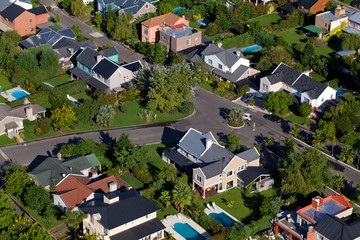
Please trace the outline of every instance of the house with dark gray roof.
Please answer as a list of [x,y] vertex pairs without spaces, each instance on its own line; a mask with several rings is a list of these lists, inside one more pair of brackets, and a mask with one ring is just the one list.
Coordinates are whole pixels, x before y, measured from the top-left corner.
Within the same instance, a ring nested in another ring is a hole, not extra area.
[[29,173],[31,177],[33,177],[36,183],[43,186],[48,189],[50,189],[50,186],[56,186],[60,183],[66,178],[70,175],[81,176],[85,176],[91,179],[99,177],[100,173],[97,171],[101,171],[101,164],[95,155],[96,154],[91,154],[80,156],[64,159],[62,159],[60,152],[57,157],[58,158],[50,157],[47,158],[35,167]]
[[85,79],[87,83],[91,89],[108,89],[117,92],[124,90],[126,84],[133,80],[137,72],[142,66],[141,61],[135,61],[135,62],[123,65],[119,65],[118,50],[114,47],[113,47],[99,51],[89,47],[85,47],[76,58],[76,67],[70,70],[71,76],[80,79]]
[[190,51],[186,51],[186,56],[189,61],[194,63],[200,58],[204,60],[207,65],[209,72],[215,75],[222,80],[228,81],[239,86],[249,84],[250,80],[255,78],[261,72],[251,67],[250,66],[250,60],[246,59],[244,55],[240,51],[240,50],[234,47],[228,48],[222,48],[221,44],[218,46],[211,44],[204,47],[190,49]]
[[270,178],[270,174],[263,168],[259,166],[260,155],[255,147],[247,150],[236,155],[229,151],[218,143],[211,132],[202,133],[192,128],[190,128],[174,148],[170,148],[163,150],[162,159],[166,162],[173,165],[181,171],[185,171],[192,174],[193,178],[193,190],[197,189],[204,199],[209,191],[220,192],[236,187],[243,189],[253,183],[251,191],[263,191],[272,187],[274,180]]
[[360,35],[360,12],[358,12],[349,17],[347,27],[346,27],[342,30],[346,33],[352,33]]
[[89,234],[97,234],[101,239],[120,240],[138,240],[142,239],[153,240],[161,240],[165,239],[164,231],[165,227],[156,216],[156,212],[161,209],[134,189],[123,192],[112,192],[103,195],[103,197],[99,199],[93,199],[82,204],[78,207],[80,211],[85,213],[89,216],[83,220],[83,232]]
[[156,7],[153,5],[151,0],[98,0],[97,2],[98,12],[100,12],[104,17],[106,16],[106,12],[111,8],[113,10],[117,11],[118,15],[121,15],[127,13],[132,14],[135,20],[144,14],[156,12]]
[[260,92],[266,94],[270,92],[275,92],[283,90],[293,94],[298,98],[300,103],[308,102],[312,106],[314,110],[322,105],[325,101],[329,100],[336,99],[336,90],[312,78],[306,73],[301,73],[283,63],[280,63],[273,72],[269,75],[260,79]]
[[15,4],[27,10],[31,9],[33,7],[32,4],[31,0],[1,0],[0,3],[0,11],[4,10],[7,7],[12,4]]

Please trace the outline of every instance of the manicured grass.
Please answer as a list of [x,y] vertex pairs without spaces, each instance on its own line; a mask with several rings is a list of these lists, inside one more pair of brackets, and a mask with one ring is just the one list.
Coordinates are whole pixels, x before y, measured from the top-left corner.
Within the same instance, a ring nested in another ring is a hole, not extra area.
[[122,179],[130,185],[135,189],[139,189],[143,188],[144,184],[140,181],[134,177],[128,174],[126,174],[119,177]]
[[333,79],[328,81],[325,83],[330,85],[329,86],[335,89],[339,88],[340,84],[340,80],[338,79]]
[[63,27],[56,23],[50,27],[53,27],[51,28],[59,29],[63,29]]
[[0,96],[0,103],[7,103],[8,102],[7,99],[3,98],[5,97]]
[[261,26],[264,26],[272,24],[277,23],[282,19],[279,15],[275,13],[270,13],[272,14],[265,15],[251,20],[248,22],[259,22]]
[[305,117],[298,116],[295,114],[291,114],[291,115],[285,118],[285,120],[288,120],[294,123],[301,125],[306,122],[307,122],[307,118]]
[[0,85],[2,89],[2,91],[8,90],[9,89],[13,87],[11,83],[7,77],[3,75],[0,75]]
[[69,82],[70,78],[71,77],[67,74],[62,74],[64,75],[61,75],[51,79],[49,79],[43,82],[46,82],[55,87],[63,84]]
[[[220,39],[227,39],[227,37],[235,36],[234,35],[234,34],[230,32],[222,32],[224,33],[220,33],[210,36],[206,36],[206,38],[208,38],[210,40],[214,41]],[[224,38],[221,38],[222,37]]]
[[12,144],[17,142],[13,139],[10,139],[9,136],[8,138],[6,134],[2,135],[0,137],[0,145],[2,146]]
[[359,95],[358,94],[348,93],[341,96],[341,97],[347,101],[349,101],[353,99],[359,99]]
[[48,95],[44,93],[42,94],[31,95],[29,98],[29,101],[34,104],[38,104],[44,108],[46,109],[50,109],[51,108],[51,104],[49,102]]
[[287,31],[277,33],[277,34],[275,35],[284,37],[285,41],[286,41],[291,45],[296,44],[300,42],[301,42],[306,39],[306,38],[302,32],[303,31],[299,28],[294,28]]
[[87,21],[84,23],[90,26],[92,26],[93,25],[92,20],[88,20],[90,21]]
[[[256,220],[261,217],[259,208],[261,205],[263,198],[266,197],[275,196],[276,194],[273,189],[268,190],[261,193],[254,193],[247,196],[243,191],[238,188],[234,188],[204,201],[205,204],[210,202],[214,202],[220,207],[239,220],[245,224],[249,224],[251,220]],[[224,201],[226,199],[234,200],[234,204],[231,208],[226,205]]]
[[197,22],[190,21],[189,24],[190,27],[193,28],[199,29],[203,26],[201,25]]
[[173,215],[178,214],[178,210],[177,212],[174,207],[170,204],[168,208],[169,209],[166,209],[164,204],[159,200],[155,200],[153,201],[159,208],[160,206],[161,210],[157,211],[157,218],[160,220],[164,219],[167,215]]
[[248,46],[255,43],[252,38],[244,40],[242,36],[241,35],[237,35],[230,38],[225,39],[221,42],[223,43],[222,47],[225,48],[233,47],[240,48]]
[[322,82],[326,81],[326,78],[324,76],[317,74],[313,72],[311,72],[310,74],[310,78],[311,77],[316,80],[320,82]]
[[103,168],[104,166],[107,170],[108,169],[112,168],[113,164],[111,160],[105,156],[97,156]]
[[206,83],[200,83],[200,87],[208,91],[211,91],[213,89],[211,85],[210,87],[210,84]]
[[81,92],[83,93],[79,93],[71,96],[73,97],[79,101],[82,102],[86,99],[90,99],[92,97],[89,97],[85,92]]

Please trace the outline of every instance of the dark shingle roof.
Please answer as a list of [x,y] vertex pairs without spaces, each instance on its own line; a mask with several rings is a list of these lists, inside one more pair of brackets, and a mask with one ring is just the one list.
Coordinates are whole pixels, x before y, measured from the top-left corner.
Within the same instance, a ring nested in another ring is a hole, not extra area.
[[301,92],[308,92],[309,96],[313,99],[317,99],[321,94],[327,87],[326,85],[320,82],[319,82],[312,78],[304,74],[302,74],[296,81],[292,86],[295,89]]
[[280,9],[286,12],[290,13],[294,10],[296,10],[296,8],[292,2],[289,2],[279,7],[279,9]]
[[25,9],[15,4],[12,4],[6,8],[2,11],[1,10],[0,15],[7,19],[11,22],[12,22],[25,11],[26,11]]
[[149,0],[115,0],[115,5],[119,6],[123,11],[127,13],[131,13],[136,14],[147,2],[150,3],[152,2]]
[[96,64],[96,65],[93,69],[93,71],[102,76],[106,79],[110,78],[119,68],[119,65],[118,65],[110,60],[106,59],[108,58],[103,58],[100,62]]
[[269,81],[273,84],[271,81],[280,82],[280,81],[285,83],[288,85],[292,85],[295,81],[301,74],[301,73],[294,69],[290,67],[283,63],[280,63],[270,76],[276,74],[276,76],[272,77],[271,76],[269,80],[269,75],[268,77]]
[[[242,54],[238,49],[234,47],[230,48],[222,48],[212,44],[209,44],[201,53],[201,55],[216,55],[224,64],[230,68],[240,59],[238,58],[245,58]],[[236,55],[239,54],[239,56]]]
[[245,170],[238,173],[238,177],[243,181],[245,186],[247,186],[257,179],[260,175],[266,175],[270,176],[269,172],[263,168],[261,167],[250,166],[245,169]]
[[111,47],[103,50],[101,50],[101,54],[106,57],[110,57],[116,55],[120,54],[119,53],[116,47],[114,46]]
[[208,179],[220,174],[224,171],[223,170],[232,159],[233,159],[234,155],[233,153],[229,151],[225,148],[216,144],[212,144],[211,146],[204,154],[200,159],[203,163],[200,166],[200,167],[202,171]]
[[252,68],[244,65],[240,65],[233,73],[229,72],[225,72],[220,70],[216,68],[213,68],[213,73],[221,77],[234,83],[236,83],[243,74],[248,70],[255,70]]
[[82,47],[95,47],[95,46],[91,40],[87,40],[80,42],[77,41],[77,40],[69,38],[62,38],[52,46],[52,49],[56,51],[61,59],[61,57],[70,57],[71,55],[70,47],[71,48],[72,48],[74,53],[75,53]]
[[352,240],[357,238],[360,237],[360,221],[358,220],[349,224],[344,221],[344,220],[334,216],[327,214],[326,214],[315,227],[314,229],[319,233],[328,239],[335,240]]
[[77,60],[79,62],[89,68],[92,69],[95,65],[97,63],[96,56],[100,55],[100,53],[95,50],[91,48],[87,47],[78,55]]
[[199,167],[198,165],[190,160],[186,157],[181,154],[174,148],[170,149],[168,148],[163,151],[164,156],[170,159],[187,171],[191,173],[193,169]]
[[110,87],[108,86],[104,83],[99,80],[98,80],[93,77],[91,77],[87,79],[87,84],[91,85],[92,86],[97,89],[107,89]]
[[237,156],[242,159],[248,162],[249,163],[260,158],[260,154],[259,153],[255,147],[254,147],[252,148],[251,148],[236,155]]
[[103,201],[95,200],[90,201],[79,207],[80,210],[86,213],[93,214],[97,214],[97,213],[101,215],[100,223],[106,228],[110,230],[139,218],[160,210],[160,208],[143,196],[139,194],[136,190],[132,189],[127,191],[126,191],[119,194],[119,201],[111,204],[104,203]]
[[295,3],[299,6],[303,6],[305,9],[309,9],[319,1],[317,0],[299,0]]
[[140,61],[140,60],[136,61],[135,61],[128,64],[123,65],[121,66],[133,72],[135,72],[142,68],[143,67]]
[[117,234],[110,237],[110,240],[135,240],[142,239],[145,237],[162,230],[166,228],[165,227],[157,218],[154,219],[146,222],[137,226],[121,232]]
[[38,6],[38,7],[30,9],[28,11],[36,15],[46,14],[47,12],[46,8],[43,6]]

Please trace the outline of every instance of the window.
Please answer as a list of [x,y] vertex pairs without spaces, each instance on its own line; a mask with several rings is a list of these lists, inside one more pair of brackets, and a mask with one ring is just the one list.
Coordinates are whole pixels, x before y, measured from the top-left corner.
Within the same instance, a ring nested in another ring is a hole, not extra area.
[[147,214],[146,217],[146,219],[149,219],[151,216],[151,214]]
[[148,35],[148,28],[144,28],[144,34]]
[[268,85],[263,83],[262,87],[263,91],[267,92],[268,90]]
[[198,37],[195,37],[195,41],[198,41]]
[[146,40],[144,41],[148,41],[148,38],[147,37],[143,38]]
[[229,177],[233,175],[233,171],[231,170],[227,172],[227,177]]
[[332,99],[334,99],[334,95],[332,93],[331,98]]
[[218,67],[221,71],[222,69],[222,65],[220,64],[218,64]]
[[357,28],[359,31],[360,29],[360,25],[358,23]]
[[34,30],[34,28],[30,28],[32,29],[29,31],[33,32]]
[[196,174],[196,180],[200,182],[202,182],[202,180],[201,176],[200,176]]
[[32,21],[32,19],[29,19],[30,24]]
[[324,102],[324,98],[323,99],[322,97],[321,102]]
[[145,8],[148,8],[150,6],[146,5]]
[[213,63],[211,59],[208,59],[208,62],[211,66],[212,64]]
[[163,36],[163,40],[167,41],[167,37],[165,36]]
[[158,231],[160,232],[157,232],[157,238],[160,239],[162,238],[162,231]]
[[324,237],[318,233],[317,234],[317,239],[322,240],[324,239]]
[[222,179],[222,174],[221,175],[220,173],[219,178]]
[[355,23],[350,21],[349,24],[349,26],[355,28]]
[[187,45],[191,45],[191,39],[188,39],[187,41]]
[[240,166],[238,168],[238,172],[239,172],[245,169],[245,165]]

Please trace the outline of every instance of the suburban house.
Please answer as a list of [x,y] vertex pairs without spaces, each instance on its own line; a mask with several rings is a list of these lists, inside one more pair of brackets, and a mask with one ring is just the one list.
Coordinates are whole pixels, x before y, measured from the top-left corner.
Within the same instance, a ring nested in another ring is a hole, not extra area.
[[94,233],[99,235],[98,239],[105,240],[161,240],[166,238],[164,234],[165,227],[156,216],[156,212],[161,209],[134,189],[118,193],[113,192],[103,195],[103,199],[94,199],[86,202],[79,206],[79,210],[89,215],[83,221],[83,233],[92,234]]
[[[345,219],[351,215],[353,211],[351,204],[344,195],[332,195],[325,198],[319,196],[312,199],[312,203],[309,205],[300,209],[292,214],[288,213],[287,211],[279,214],[275,224],[275,233],[276,237],[280,233],[288,239],[307,239],[311,240],[316,239],[346,239],[344,238],[322,238],[325,234],[325,229],[331,227],[330,225],[325,226],[325,223],[320,224],[324,218],[326,222],[329,215],[341,219]],[[339,224],[335,228],[340,229]]]
[[0,103],[0,135],[7,134],[10,138],[18,134],[18,131],[24,128],[23,120],[28,119],[29,121],[33,121],[45,116],[46,110],[37,104],[32,104],[26,100],[25,100],[24,104],[13,108],[3,103]]
[[46,27],[37,34],[30,37],[20,42],[20,46],[25,49],[42,45],[49,44],[53,50],[57,53],[59,58],[59,62],[62,64],[63,68],[73,67],[73,62],[71,61],[80,51],[86,47],[96,48],[96,47],[91,40],[86,40],[80,42],[76,40],[76,35],[70,28],[60,29],[55,29],[50,27]]
[[31,0],[1,0],[0,3],[0,11],[4,10],[7,7],[12,4],[15,4],[27,10],[32,9],[33,7]]
[[183,24],[179,24],[174,26],[173,27],[161,30],[160,33],[159,43],[160,43],[167,47],[167,49],[173,52],[178,52],[192,47],[197,46],[202,44],[202,39],[201,32],[200,30],[189,27]]
[[246,188],[253,183],[251,191],[262,191],[271,188],[273,184],[273,180],[268,172],[259,165],[260,156],[255,147],[247,150],[236,155],[230,152],[224,147],[220,145],[214,137],[211,132],[202,133],[194,129],[190,128],[179,142],[174,148],[163,150],[162,159],[166,162],[173,165],[181,171],[192,173],[193,190],[197,189],[204,199],[207,193],[216,192],[222,192],[237,186],[242,189]]
[[99,177],[101,175],[97,172],[101,171],[101,164],[95,155],[96,154],[91,154],[80,156],[64,159],[63,160],[59,152],[57,158],[51,157],[47,158],[34,168],[32,170],[29,174],[33,177],[36,183],[41,185],[45,187],[46,189],[50,189],[50,186],[56,186],[70,175],[81,176],[85,176],[91,179]]
[[320,12],[322,12],[326,9],[326,5],[329,0],[301,0],[295,1],[297,0],[292,0],[287,3],[283,5],[278,8],[279,12],[285,15],[288,15],[295,10],[302,14],[316,14]]
[[234,47],[228,48],[222,48],[220,43],[218,46],[211,44],[207,45],[207,46],[199,48],[193,48],[193,50],[186,53],[187,60],[194,63],[200,58],[204,60],[207,65],[209,72],[215,75],[222,80],[228,81],[236,85],[241,86],[249,83],[251,79],[253,79],[260,74],[260,71],[250,67],[250,60],[245,57],[238,49]]
[[330,32],[336,28],[341,27],[339,28],[343,28],[347,26],[348,20],[349,15],[353,14],[355,12],[351,11],[350,11],[343,7],[339,6],[336,9],[322,13],[317,14],[315,20],[315,26],[326,31],[326,32]]
[[348,23],[347,27],[346,27],[342,30],[347,33],[352,33],[359,34],[360,36],[360,12],[358,12],[349,17]]
[[17,31],[19,35],[23,36],[36,33],[36,26],[40,24],[48,22],[48,13],[45,7],[41,6],[27,10],[24,8],[14,3],[10,5],[4,9],[0,12],[0,21],[9,27]]
[[152,42],[150,43],[157,42],[160,38],[160,33],[162,30],[172,28],[178,26],[189,26],[189,21],[185,19],[185,16],[181,17],[173,13],[168,13],[166,14],[154,17],[142,22],[141,25],[141,41],[144,42]]
[[90,89],[108,89],[117,92],[124,90],[124,84],[126,84],[134,79],[135,75],[139,68],[142,68],[142,65],[140,61],[136,61],[128,64],[122,65],[118,65],[119,59],[117,47],[113,47],[99,51],[97,51],[87,46],[84,50],[82,50],[76,58],[77,66],[70,70],[72,77],[76,77],[78,79],[85,79]]
[[353,50],[344,50],[342,51],[336,52],[336,58],[351,57],[356,55],[357,51]]
[[306,102],[312,106],[314,110],[322,105],[325,101],[329,100],[336,99],[336,90],[312,78],[305,73],[301,73],[283,63],[280,63],[273,72],[269,75],[260,79],[260,92],[266,94],[270,92],[275,92],[283,90],[294,94],[300,104]]
[[118,15],[121,15],[126,13],[130,13],[133,15],[134,19],[135,20],[143,15],[143,14],[156,12],[156,7],[153,5],[151,0],[98,0],[97,2],[97,6],[98,12],[100,12],[104,18],[106,17],[106,13],[109,9],[110,8],[113,10],[117,11]]
[[54,193],[52,194],[54,203],[57,206],[64,212],[68,210],[78,210],[77,207],[82,203],[89,200],[102,198],[104,194],[107,194],[111,192],[116,192],[125,191],[131,189],[131,186],[124,181],[118,177],[113,175],[99,180],[93,181],[86,176],[79,176],[70,174],[57,185]]

